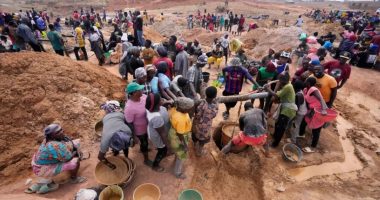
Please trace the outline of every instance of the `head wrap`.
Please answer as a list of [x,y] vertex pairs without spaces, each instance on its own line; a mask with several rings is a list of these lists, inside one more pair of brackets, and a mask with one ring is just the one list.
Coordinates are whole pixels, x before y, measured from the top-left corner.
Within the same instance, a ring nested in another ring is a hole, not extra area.
[[52,124],[48,125],[47,127],[45,127],[44,131],[44,135],[46,136],[57,133],[62,130],[62,127],[58,124]]
[[203,54],[199,56],[197,60],[197,63],[200,64],[205,64],[203,65],[207,64],[208,56],[207,58],[206,54]]
[[147,75],[147,74],[146,70],[142,67],[140,67],[136,69],[135,72],[135,77],[138,79],[142,78]]
[[191,109],[194,105],[194,101],[192,99],[185,97],[180,97],[176,99],[175,102],[176,107],[182,109],[182,110],[186,110]]
[[180,43],[177,43],[176,45],[176,49],[177,51],[181,51],[184,50],[184,45]]
[[276,66],[272,63],[274,62],[268,62],[267,66],[266,67],[266,71],[270,73],[272,73],[276,71]]
[[115,100],[110,100],[112,101],[107,101],[107,102],[102,104],[100,107],[101,109],[105,110],[107,114],[110,113],[118,111],[122,108],[120,108],[120,104],[119,102]]
[[351,35],[349,38],[350,41],[355,42],[357,39],[356,35]]
[[147,65],[146,68],[146,72],[151,71],[151,70],[156,71],[156,67],[154,65],[150,64],[151,65]]

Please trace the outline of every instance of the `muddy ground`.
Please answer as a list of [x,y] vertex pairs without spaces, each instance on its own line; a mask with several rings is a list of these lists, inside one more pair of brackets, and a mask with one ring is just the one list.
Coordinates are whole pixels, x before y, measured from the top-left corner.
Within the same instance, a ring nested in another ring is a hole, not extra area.
[[[322,130],[318,152],[306,155],[302,161],[296,164],[287,162],[282,159],[280,148],[271,149],[272,158],[265,158],[260,149],[249,149],[239,154],[230,154],[215,161],[210,152],[220,153],[214,141],[207,144],[206,148],[209,153],[201,158],[195,157],[192,148],[185,166],[187,180],[178,180],[172,174],[174,156],[170,156],[161,161],[167,173],[157,173],[142,164],[142,157],[137,147],[131,149],[130,157],[137,165],[136,175],[130,185],[124,191],[126,199],[132,199],[133,190],[142,183],[150,182],[159,186],[162,194],[161,199],[174,200],[183,189],[194,188],[200,191],[206,200],[211,199],[380,199],[380,159],[376,152],[380,146],[380,89],[377,85],[380,75],[377,71],[353,67],[351,76],[346,85],[338,91],[335,107],[340,113],[338,118],[330,127]],[[45,98],[38,96],[36,85],[52,84],[44,78],[29,81],[20,78],[27,75],[22,66],[18,68],[0,67],[6,79],[0,86],[10,92],[2,92],[2,102],[4,106],[1,110],[2,115],[1,132],[3,136],[0,145],[4,152],[0,158],[1,163],[0,199],[34,199],[38,197],[52,199],[71,199],[80,188],[87,188],[97,185],[93,173],[97,161],[96,157],[99,145],[93,126],[102,116],[97,106],[107,98],[119,97],[124,84],[118,78],[117,65],[100,67],[82,62],[70,61],[60,77],[65,85],[73,84],[69,89],[53,90],[54,94],[45,92]],[[60,190],[44,195],[23,195],[26,178],[33,177],[30,167],[31,155],[38,146],[43,126],[52,121],[60,121],[69,132],[78,132],[83,142],[83,149],[93,155],[90,159],[83,162],[79,173],[89,178],[86,183],[75,185],[66,184],[61,186]],[[321,34],[342,29],[337,25],[319,25],[308,19],[302,29],[287,27],[280,23],[279,27],[270,27],[271,19],[295,20],[296,16],[313,7],[326,7],[326,4],[298,4],[292,5],[276,3],[257,3],[249,1],[230,2],[230,9],[249,15],[267,14],[271,16],[269,20],[257,22],[260,28],[249,33],[245,33],[239,38],[245,43],[248,53],[252,59],[259,59],[270,46],[279,49],[294,48],[298,43],[296,34],[302,31],[310,33],[318,30]],[[186,30],[184,18],[188,13],[195,13],[197,9],[212,9],[223,2],[213,2],[203,6],[197,0],[183,2],[177,1],[154,1],[130,5],[137,8],[146,8],[151,14],[165,13],[163,21],[149,27],[145,37],[159,43],[165,37],[175,34],[188,41],[198,38],[204,47],[208,48],[213,38],[222,36],[222,32],[210,33],[202,29]],[[34,60],[30,62],[46,67],[30,74],[48,75],[55,73],[61,65],[61,59],[54,55],[48,56],[49,60],[48,64],[41,60]],[[69,106],[75,104],[78,94],[87,97],[91,103],[80,112]],[[213,124],[213,130],[222,120],[222,113],[225,109],[223,105],[219,105],[219,113]],[[237,105],[231,112],[230,121],[236,121],[239,109]],[[22,102],[28,103],[18,108],[12,107],[17,96]],[[205,69],[211,73],[211,82],[220,70],[214,66],[211,70]],[[14,113],[11,108],[24,110],[31,115]],[[17,116],[21,123],[15,123],[6,116]],[[4,56],[13,60],[11,64],[18,59],[13,54]],[[250,92],[251,85],[245,84],[243,92]],[[110,0],[109,9],[111,10],[118,4]],[[283,11],[290,11],[291,15],[282,17]],[[35,98],[29,98],[24,92],[31,92]],[[35,55],[30,53],[24,55],[26,60]],[[75,76],[79,81],[63,80]],[[276,190],[281,186],[286,189],[283,193]],[[156,151],[152,148],[150,158],[154,157]],[[342,4],[332,4],[330,8],[342,6]],[[97,63],[94,55],[89,62]],[[291,71],[295,71],[297,65],[292,65]],[[217,90],[220,96],[223,88]],[[310,134],[304,142],[310,141]],[[20,85],[21,90],[14,87]]]

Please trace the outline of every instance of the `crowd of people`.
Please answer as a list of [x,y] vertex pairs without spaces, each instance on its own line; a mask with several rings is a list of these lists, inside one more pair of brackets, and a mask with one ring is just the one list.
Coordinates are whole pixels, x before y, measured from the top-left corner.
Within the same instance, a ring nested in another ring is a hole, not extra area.
[[[125,101],[109,100],[99,107],[105,111],[103,119],[103,128],[98,159],[111,168],[116,167],[107,160],[106,154],[110,149],[115,157],[121,152],[128,158],[130,148],[138,144],[145,165],[158,173],[168,170],[160,165],[161,161],[171,154],[175,154],[174,176],[180,179],[186,179],[183,163],[188,157],[190,139],[192,140],[196,156],[201,157],[206,153],[204,146],[210,141],[213,120],[219,112],[217,98],[218,88],[208,85],[209,74],[202,69],[215,63],[220,68],[224,57],[225,65],[220,71],[224,84],[222,95],[228,98],[241,94],[245,83],[251,82],[253,92],[267,92],[268,96],[260,99],[259,105],[255,107],[254,100],[244,103],[245,112],[239,118],[239,134],[235,135],[227,145],[222,148],[222,153],[227,154],[234,148],[248,145],[264,147],[266,156],[270,157],[269,146],[275,148],[279,146],[285,134],[286,130],[290,129],[291,135],[286,140],[301,147],[305,153],[312,153],[318,150],[318,144],[321,132],[333,118],[326,119],[317,115],[324,116],[334,111],[333,106],[338,92],[350,78],[351,68],[349,62],[355,53],[352,48],[339,48],[334,60],[327,61],[325,57],[332,48],[332,44],[337,36],[331,33],[318,38],[318,33],[309,36],[300,34],[300,43],[295,52],[299,62],[293,62],[298,68],[294,75],[290,76],[290,65],[293,57],[291,51],[270,49],[260,62],[260,67],[254,72],[246,68],[248,59],[243,48],[239,48],[233,56],[230,47],[232,41],[227,34],[215,39],[211,52],[205,52],[197,39],[186,44],[174,35],[170,36],[169,41],[156,45],[150,40],[142,37],[144,22],[139,11],[123,13],[119,11],[113,22],[114,29],[107,46],[97,24],[107,19],[104,11],[103,19],[91,18],[92,15],[99,16],[91,9],[90,13],[74,11],[72,18],[76,45],[74,50],[77,60],[81,59],[78,51],[82,49],[84,60],[88,59],[85,44],[85,35],[88,34],[92,49],[97,57],[100,64],[104,63],[104,52],[110,49],[120,49],[121,54],[118,60],[120,74],[124,79],[133,78],[125,87]],[[32,165],[33,171],[41,180],[27,189],[28,193],[46,193],[58,189],[58,184],[54,183],[51,177],[68,170],[71,174],[71,182],[78,183],[85,181],[84,177],[77,176],[81,155],[79,142],[66,137],[61,126],[57,124],[51,124],[44,129],[45,139],[33,157]],[[35,51],[43,51],[42,47],[33,33],[33,27],[30,22],[37,17],[36,25],[41,17],[45,25],[44,29],[35,29],[43,32],[49,20],[43,13],[19,11],[21,13],[1,17],[6,25],[2,32],[7,38],[22,39],[22,43],[14,43],[17,48],[22,49],[22,44],[28,43]],[[212,30],[217,27],[238,35],[244,27],[244,17],[229,12],[224,16],[206,15],[202,17],[198,10],[198,15],[202,20],[202,27]],[[47,35],[56,53],[64,55],[63,41],[58,28],[53,24],[48,24],[50,31]],[[355,42],[358,33],[352,25],[341,35],[343,39],[340,46],[349,46],[348,42]],[[222,114],[225,121],[230,118],[230,111],[238,102],[228,101]],[[301,146],[299,140],[305,136],[306,127],[310,128],[312,137],[307,146]],[[133,35],[128,35],[124,29],[118,26],[133,21]],[[275,130],[270,138],[267,122],[270,115],[275,121]],[[151,143],[157,152],[153,159],[149,158],[148,150]],[[377,45],[378,54],[378,39],[375,34],[372,46]],[[189,16],[189,28],[193,27],[193,16]],[[302,25],[303,21],[297,20],[296,25]],[[277,109],[273,109],[273,103],[278,104]],[[314,16],[319,12],[313,11],[310,16]],[[363,32],[376,30],[365,28]]]
[[310,17],[318,23],[339,23],[344,27],[344,31],[339,34],[341,41],[337,47],[332,46],[337,37],[337,35],[330,32],[326,35],[323,35],[318,38],[318,33],[314,33],[312,40],[316,40],[320,44],[327,50],[333,53],[337,59],[342,52],[348,52],[347,56],[350,57],[350,64],[356,65],[359,67],[373,68],[376,63],[380,45],[380,32],[376,28],[380,21],[379,13],[371,14],[367,12],[357,11],[339,11],[339,10],[327,12],[326,10],[321,10],[317,9],[309,12],[305,15]]
[[242,13],[239,15],[235,13],[235,14],[231,11],[227,10],[225,14],[213,14],[207,13],[207,12],[206,8],[204,11],[204,15],[202,16],[201,12],[199,9],[196,15],[190,15],[187,17],[188,29],[192,29],[194,28],[194,24],[207,30],[209,30],[213,32],[222,31],[228,31],[234,35],[241,35],[241,34],[244,30],[245,22],[245,18]]

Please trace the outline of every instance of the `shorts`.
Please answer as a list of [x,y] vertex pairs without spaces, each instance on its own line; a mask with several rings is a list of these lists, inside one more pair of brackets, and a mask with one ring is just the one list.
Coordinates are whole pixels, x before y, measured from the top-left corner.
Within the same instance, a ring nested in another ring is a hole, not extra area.
[[[227,108],[232,108],[236,106],[237,102],[226,102],[228,103],[223,103],[225,104]],[[238,95],[239,93],[236,94],[227,92],[228,91],[223,91],[222,95],[225,96],[229,96]]]
[[233,25],[231,29],[231,32],[237,32],[238,30],[238,25]]
[[234,136],[232,139],[232,143],[236,146],[240,146],[249,145],[253,146],[264,145],[266,141],[267,137],[267,134],[264,134],[258,137],[251,137],[247,136],[242,132],[238,133],[240,134]]
[[208,57],[208,64],[216,63],[217,66],[221,66],[220,65],[223,60],[223,58],[218,58],[211,56],[212,57]]

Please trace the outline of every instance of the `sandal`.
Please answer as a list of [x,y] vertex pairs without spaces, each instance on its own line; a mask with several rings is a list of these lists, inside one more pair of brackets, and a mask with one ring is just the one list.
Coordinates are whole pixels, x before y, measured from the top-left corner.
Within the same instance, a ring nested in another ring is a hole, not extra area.
[[165,168],[164,168],[160,166],[155,166],[157,167],[152,167],[153,170],[157,172],[165,172]]
[[314,150],[309,147],[306,147],[302,149],[303,152],[308,153],[313,153],[316,151]]
[[59,184],[53,183],[48,183],[50,184],[45,184],[40,187],[40,189],[35,193],[40,194],[44,194],[57,190],[59,188]]
[[177,173],[176,178],[181,179],[186,179],[186,175],[185,175],[182,173],[179,174],[178,175]]
[[71,178],[70,183],[73,184],[82,183],[87,181],[87,178],[85,177],[78,176],[74,178]]
[[30,194],[37,192],[41,188],[42,184],[40,184],[36,183],[32,185],[24,191],[25,193]]

